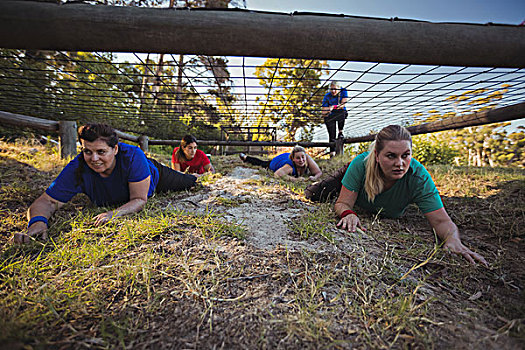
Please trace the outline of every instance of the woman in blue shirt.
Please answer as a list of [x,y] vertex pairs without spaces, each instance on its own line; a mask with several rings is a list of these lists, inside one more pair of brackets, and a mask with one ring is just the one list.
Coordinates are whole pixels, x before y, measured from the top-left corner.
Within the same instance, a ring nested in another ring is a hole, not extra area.
[[256,157],[248,156],[241,152],[240,156],[241,160],[250,164],[260,166],[274,171],[275,177],[288,179],[292,181],[300,181],[302,180],[301,176],[310,174],[309,179],[315,182],[322,174],[321,170],[312,157],[308,155],[303,147],[299,146],[295,146],[290,153],[283,153],[270,160],[262,160]]
[[[322,113],[329,137],[329,141],[335,141],[337,128],[339,129],[338,137],[343,137],[342,133],[347,115],[345,105],[348,99],[348,93],[346,89],[340,88],[338,82],[332,81],[329,86],[329,90],[325,95],[322,102]],[[335,146],[330,147],[331,156],[335,156]]]
[[40,235],[47,238],[47,222],[54,212],[78,193],[84,193],[98,206],[119,206],[115,209],[96,215],[94,222],[96,226],[103,224],[117,217],[140,211],[154,192],[163,192],[171,190],[182,190],[194,186],[196,177],[175,171],[151,159],[146,158],[145,154],[137,147],[118,142],[118,137],[114,129],[104,124],[88,124],[80,128],[78,135],[82,148],[82,153],[78,155],[70,162],[42,195],[34,201],[28,210],[28,218],[29,222],[27,232],[15,234],[14,241],[21,243],[30,241],[31,237]]
[[433,181],[428,172],[419,162],[412,158],[412,141],[410,133],[403,126],[391,125],[381,130],[372,144],[369,152],[359,155],[351,162],[342,179],[342,184],[338,198],[334,207],[336,214],[341,218],[336,225],[354,233],[358,227],[364,230],[358,216],[353,210],[355,204],[366,211],[375,212],[379,211],[383,216],[395,218],[401,216],[410,203],[416,203],[435,231],[437,235],[443,242],[443,248],[460,255],[472,263],[476,260],[487,266],[486,260],[479,254],[472,251],[462,244],[457,226],[453,222],[444,208],[441,199]]

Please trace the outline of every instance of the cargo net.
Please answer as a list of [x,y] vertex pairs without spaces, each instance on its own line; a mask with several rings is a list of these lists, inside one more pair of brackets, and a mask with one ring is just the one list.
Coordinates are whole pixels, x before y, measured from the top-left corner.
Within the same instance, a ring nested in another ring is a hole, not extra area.
[[[331,81],[335,81],[349,93],[346,108],[348,115],[344,129],[345,137],[363,136],[390,124],[411,125],[444,117],[460,115],[480,110],[506,106],[525,101],[525,69],[436,66],[295,59],[273,59],[250,57],[218,57],[172,54],[147,54],[125,53],[30,51],[1,49],[0,54],[0,110],[55,120],[76,120],[80,122],[107,122],[125,131],[140,132],[154,138],[173,138],[198,129],[202,138],[217,139],[222,127],[259,127],[276,129],[278,140],[328,141],[328,137],[323,124],[321,105]],[[265,140],[265,135],[258,134],[249,140]]]

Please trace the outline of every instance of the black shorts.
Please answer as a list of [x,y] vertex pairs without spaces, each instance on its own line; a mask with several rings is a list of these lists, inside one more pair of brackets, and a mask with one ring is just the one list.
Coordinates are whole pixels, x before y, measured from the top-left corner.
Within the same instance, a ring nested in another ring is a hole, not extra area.
[[159,181],[155,189],[156,193],[160,193],[170,191],[180,191],[188,189],[194,186],[197,179],[197,177],[193,175],[183,173],[169,168],[165,166],[153,159],[148,158],[155,166],[159,172]]

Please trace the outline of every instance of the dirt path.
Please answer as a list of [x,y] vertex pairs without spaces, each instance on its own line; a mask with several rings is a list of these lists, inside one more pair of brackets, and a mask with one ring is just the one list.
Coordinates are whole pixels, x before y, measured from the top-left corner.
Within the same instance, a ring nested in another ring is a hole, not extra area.
[[184,199],[174,205],[178,209],[196,213],[204,213],[211,210],[223,216],[227,221],[243,225],[247,230],[246,242],[256,248],[263,249],[273,249],[279,246],[285,246],[291,249],[317,249],[318,247],[299,239],[290,236],[289,222],[309,211],[316,211],[316,206],[299,200],[295,194],[288,190],[277,187],[270,189],[257,185],[262,178],[256,169],[237,167],[227,175],[221,178],[212,184],[206,186],[206,190]]

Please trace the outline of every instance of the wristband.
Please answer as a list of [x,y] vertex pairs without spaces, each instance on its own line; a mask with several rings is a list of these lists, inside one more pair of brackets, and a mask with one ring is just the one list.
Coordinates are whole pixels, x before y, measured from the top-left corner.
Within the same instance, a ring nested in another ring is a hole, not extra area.
[[48,226],[48,221],[46,217],[42,216],[36,216],[32,218],[31,218],[28,224],[28,228],[33,224],[40,221],[43,222]]
[[354,211],[349,209],[350,210],[347,210],[343,211],[341,215],[340,216],[341,219],[351,214],[353,214],[357,216],[357,215]]

